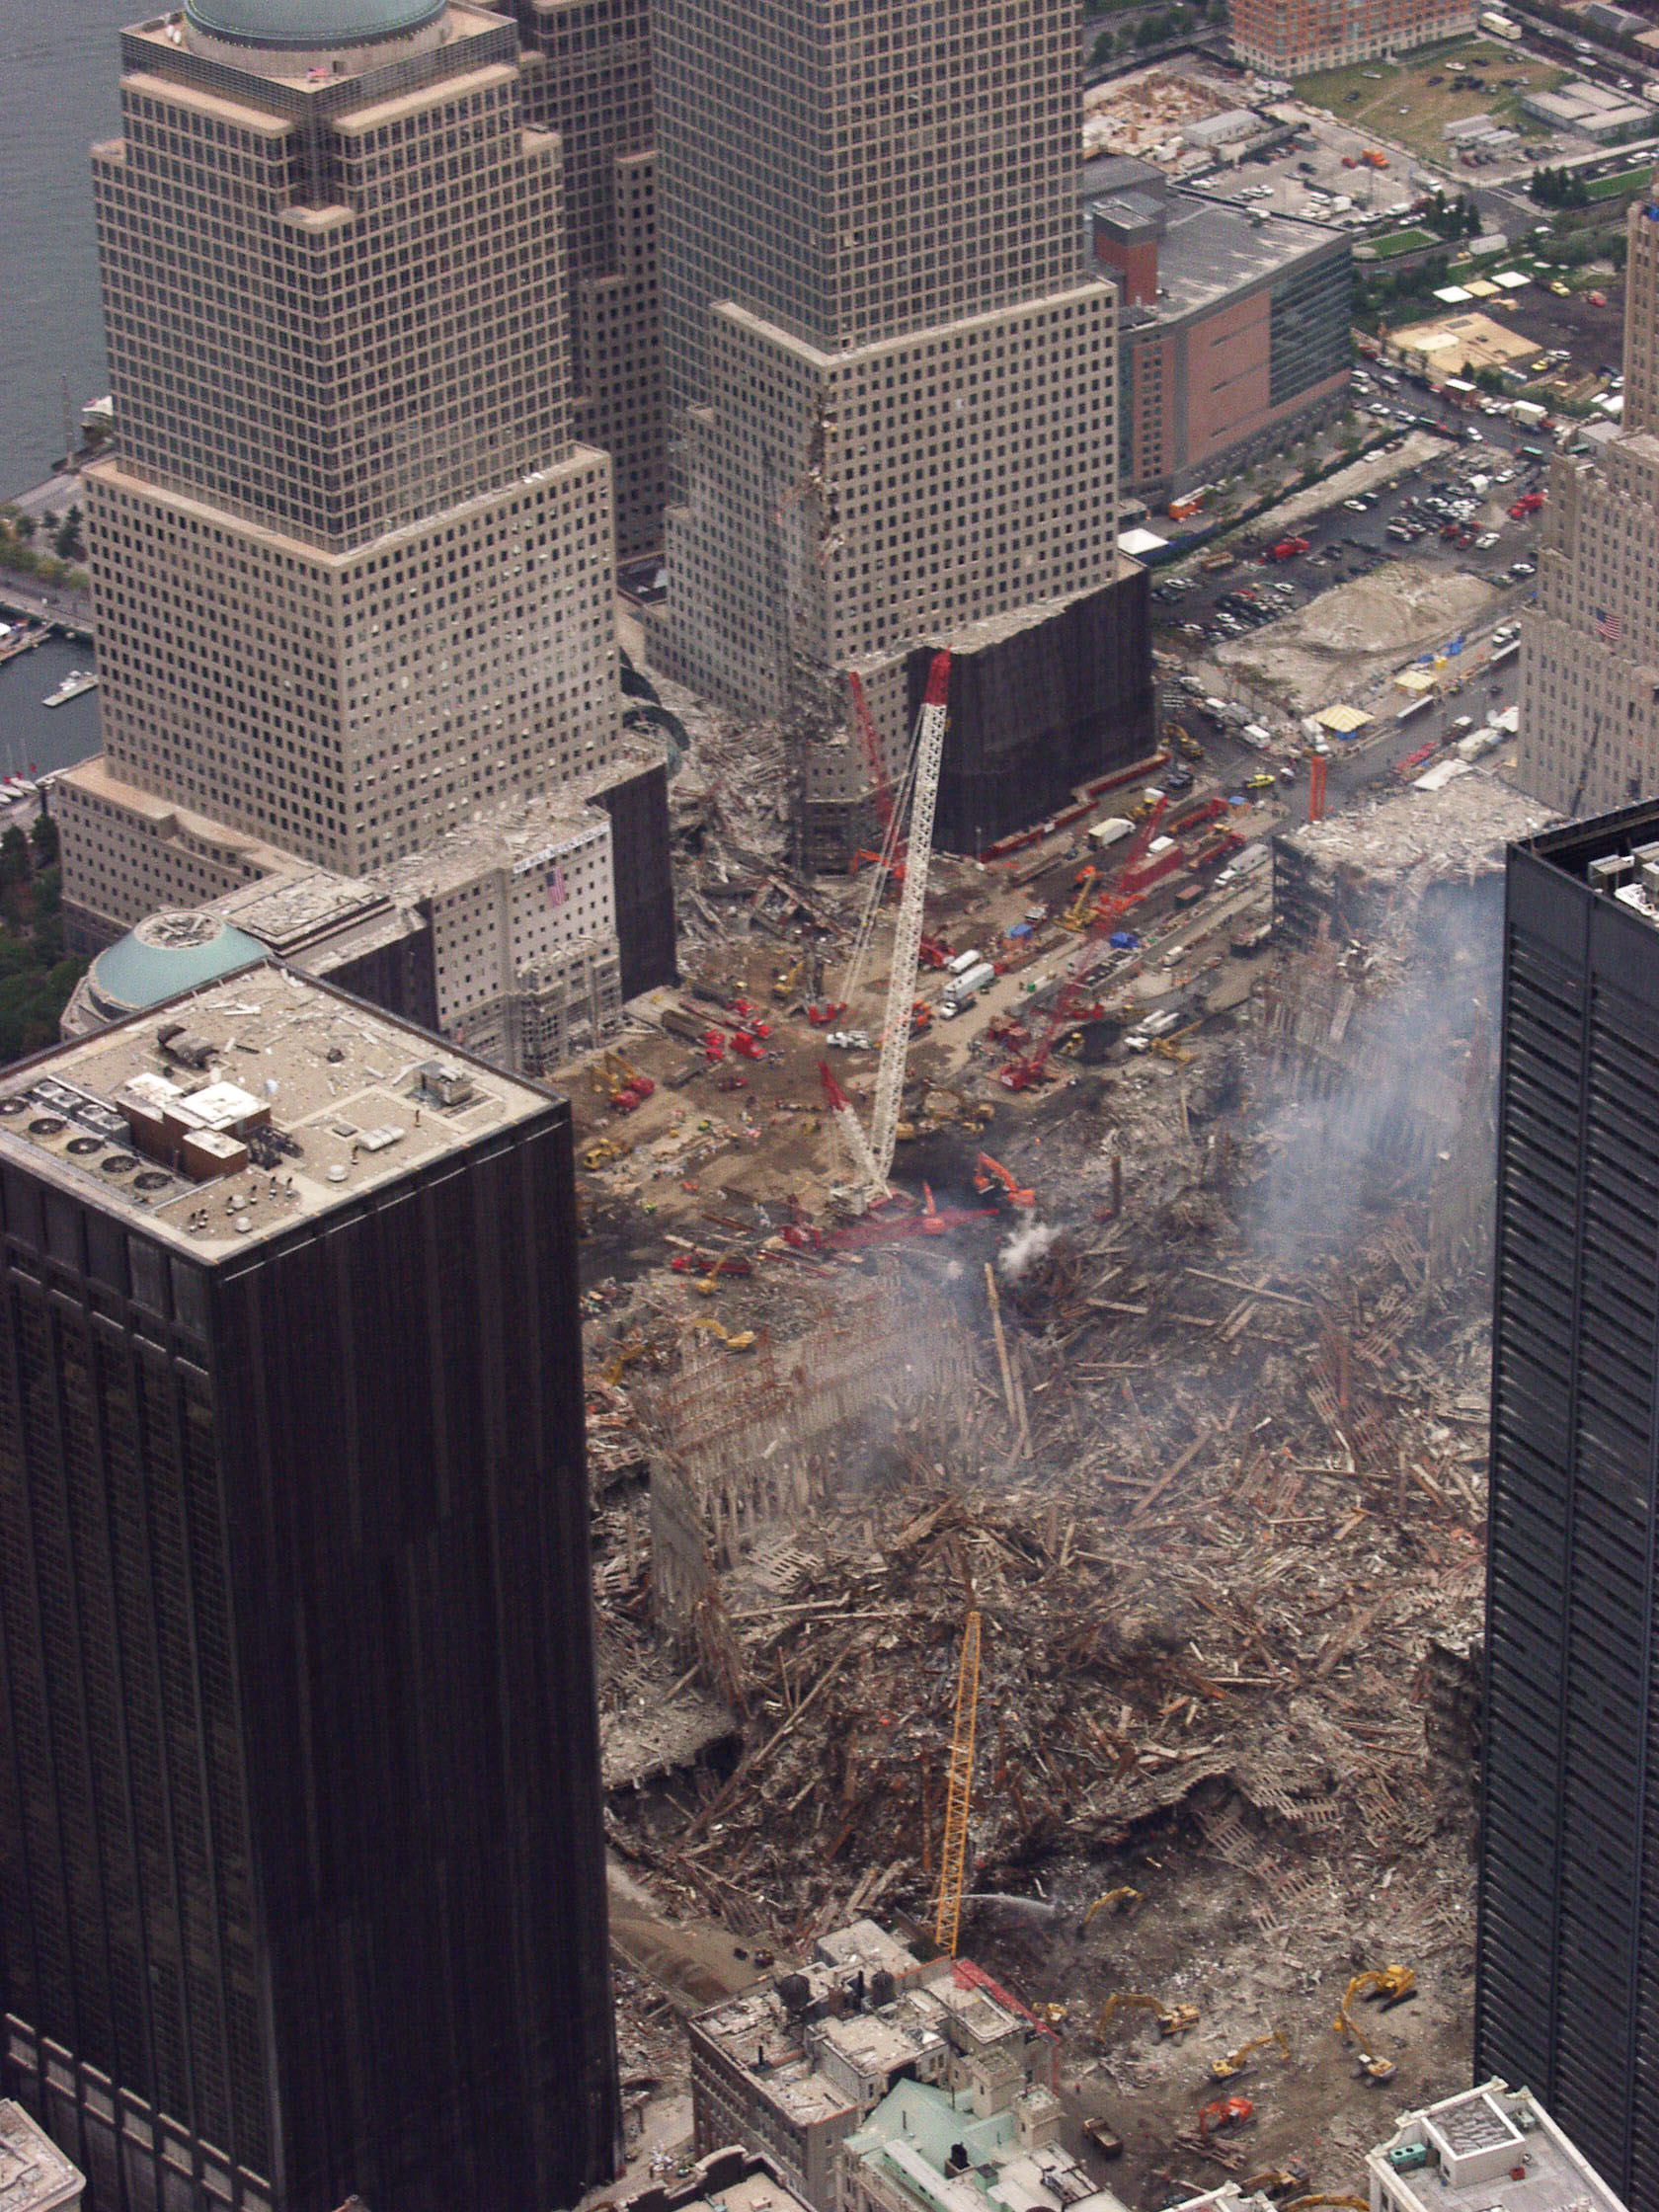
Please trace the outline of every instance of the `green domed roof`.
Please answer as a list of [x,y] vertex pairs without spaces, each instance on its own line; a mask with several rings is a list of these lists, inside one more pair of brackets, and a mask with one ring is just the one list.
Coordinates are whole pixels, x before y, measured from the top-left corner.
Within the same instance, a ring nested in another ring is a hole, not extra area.
[[165,912],[149,917],[94,958],[88,976],[88,989],[100,1012],[113,1019],[144,1010],[182,992],[239,971],[270,957],[265,945],[210,913]]
[[441,15],[447,0],[186,0],[189,22],[209,36],[262,48],[312,51],[361,45],[414,33]]

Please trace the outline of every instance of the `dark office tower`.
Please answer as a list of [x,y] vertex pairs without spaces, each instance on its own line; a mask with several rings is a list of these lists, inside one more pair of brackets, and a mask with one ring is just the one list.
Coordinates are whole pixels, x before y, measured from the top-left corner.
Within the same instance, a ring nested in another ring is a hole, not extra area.
[[267,964],[0,1076],[0,1939],[6,2084],[85,2172],[95,2212],[331,2212],[356,2190],[375,2212],[549,2212],[613,2171],[619,2128],[600,1825],[569,1110],[562,1102],[295,973]]
[[1659,2209],[1659,1708],[1654,1591],[1659,1345],[1659,805],[1648,803],[1538,836],[1512,849],[1508,870],[1495,1300],[1486,1698],[1474,2072],[1527,2082],[1618,2193],[1640,2212]]

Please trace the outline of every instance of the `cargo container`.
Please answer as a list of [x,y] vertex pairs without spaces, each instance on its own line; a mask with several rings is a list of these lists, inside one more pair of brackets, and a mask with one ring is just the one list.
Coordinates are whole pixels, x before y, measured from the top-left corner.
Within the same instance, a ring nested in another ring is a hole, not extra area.
[[1088,833],[1089,841],[1096,851],[1102,851],[1133,834],[1134,825],[1128,818],[1114,816],[1105,818],[1093,825]]

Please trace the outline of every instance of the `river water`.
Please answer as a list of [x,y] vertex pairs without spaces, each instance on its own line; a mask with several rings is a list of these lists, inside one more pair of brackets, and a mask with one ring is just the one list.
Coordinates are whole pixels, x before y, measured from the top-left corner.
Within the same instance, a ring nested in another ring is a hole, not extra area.
[[90,144],[115,134],[118,124],[118,27],[145,16],[134,0],[0,0],[0,143],[5,155],[6,218],[0,225],[0,497],[41,482],[64,449],[62,391],[65,378],[75,420],[84,402],[107,391],[89,163]]
[[92,649],[78,641],[54,638],[0,668],[0,775],[29,773],[32,765],[42,770],[70,765],[99,750],[100,740],[97,691],[87,692],[55,709],[46,709],[42,702],[72,671],[94,668]]
[[[76,422],[83,403],[107,390],[89,162],[89,146],[118,129],[119,27],[147,13],[135,0],[0,0],[0,145],[5,151],[6,218],[0,225],[0,499],[40,483],[64,449],[63,389]],[[76,641],[55,640],[0,669],[0,773],[66,765],[99,750],[96,691],[49,712],[40,702],[72,669],[92,666],[91,648]]]

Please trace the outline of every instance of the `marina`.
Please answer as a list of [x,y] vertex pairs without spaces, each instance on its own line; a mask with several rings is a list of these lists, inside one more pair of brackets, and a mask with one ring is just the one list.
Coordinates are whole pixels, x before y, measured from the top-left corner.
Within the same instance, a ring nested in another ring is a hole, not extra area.
[[[0,659],[0,778],[32,778],[78,763],[101,750],[101,731],[96,688],[82,689],[53,711],[43,703],[73,672],[88,673],[89,652],[85,640],[48,632],[21,655]],[[5,792],[0,788],[0,811],[4,811]]]
[[51,693],[42,698],[41,704],[49,710],[54,710],[96,688],[99,679],[95,672],[72,669]]
[[40,647],[51,633],[39,622],[21,620],[13,622],[0,621],[0,667]]

